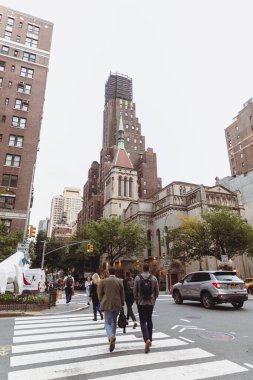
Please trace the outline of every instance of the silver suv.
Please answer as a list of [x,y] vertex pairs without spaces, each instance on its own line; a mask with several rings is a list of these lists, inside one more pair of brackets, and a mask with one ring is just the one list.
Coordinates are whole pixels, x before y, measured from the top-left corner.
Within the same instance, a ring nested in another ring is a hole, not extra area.
[[236,274],[236,272],[230,271],[202,271],[190,273],[173,286],[173,297],[176,304],[182,304],[184,300],[200,301],[203,306],[207,309],[213,308],[215,304],[230,303],[236,308],[241,308],[248,297],[247,291],[244,287],[244,282]]

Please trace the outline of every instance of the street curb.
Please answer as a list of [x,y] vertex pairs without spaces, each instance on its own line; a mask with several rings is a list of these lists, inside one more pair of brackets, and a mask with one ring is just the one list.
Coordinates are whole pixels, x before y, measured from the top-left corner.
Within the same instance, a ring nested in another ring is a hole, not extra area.
[[61,312],[42,313],[38,312],[0,312],[0,319],[3,318],[9,317],[32,316],[54,315],[69,314],[67,313],[77,312],[89,308],[89,306],[85,306],[76,309],[63,311]]

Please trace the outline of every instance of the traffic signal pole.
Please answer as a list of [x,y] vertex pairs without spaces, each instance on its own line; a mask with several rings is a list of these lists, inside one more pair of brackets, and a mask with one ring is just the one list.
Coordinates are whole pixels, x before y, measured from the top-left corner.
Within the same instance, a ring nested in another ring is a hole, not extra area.
[[[41,268],[42,270],[44,266],[45,256],[46,256],[51,253],[59,250],[65,248],[79,244],[84,243],[90,243],[90,240],[87,240],[76,242],[62,246],[48,252],[46,252],[46,246],[47,242],[45,239],[43,242],[43,243],[42,261],[41,262]],[[92,248],[93,250],[93,246],[92,244]]]

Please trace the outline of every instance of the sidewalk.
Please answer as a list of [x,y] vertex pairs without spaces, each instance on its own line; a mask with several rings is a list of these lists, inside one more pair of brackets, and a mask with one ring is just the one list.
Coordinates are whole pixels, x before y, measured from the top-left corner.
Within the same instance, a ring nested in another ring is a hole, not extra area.
[[86,300],[86,296],[84,292],[79,292],[77,291],[73,297],[70,303],[66,305],[66,299],[64,294],[63,293],[62,299],[56,302],[56,306],[54,306],[49,309],[48,308],[40,311],[26,311],[28,312],[20,311],[0,311],[0,320],[1,318],[2,317],[6,317],[29,316],[52,315],[53,315],[69,313],[77,312],[81,310],[86,310],[84,309],[92,308],[92,306],[87,305]]

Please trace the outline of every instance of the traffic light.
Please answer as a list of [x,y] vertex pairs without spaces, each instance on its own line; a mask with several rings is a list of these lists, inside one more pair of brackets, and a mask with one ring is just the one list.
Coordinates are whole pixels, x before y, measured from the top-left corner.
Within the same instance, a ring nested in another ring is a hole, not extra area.
[[91,244],[87,244],[87,252],[89,253],[93,252],[93,245]]
[[30,225],[29,232],[29,238],[34,238],[36,234],[36,227],[35,227],[32,225]]

